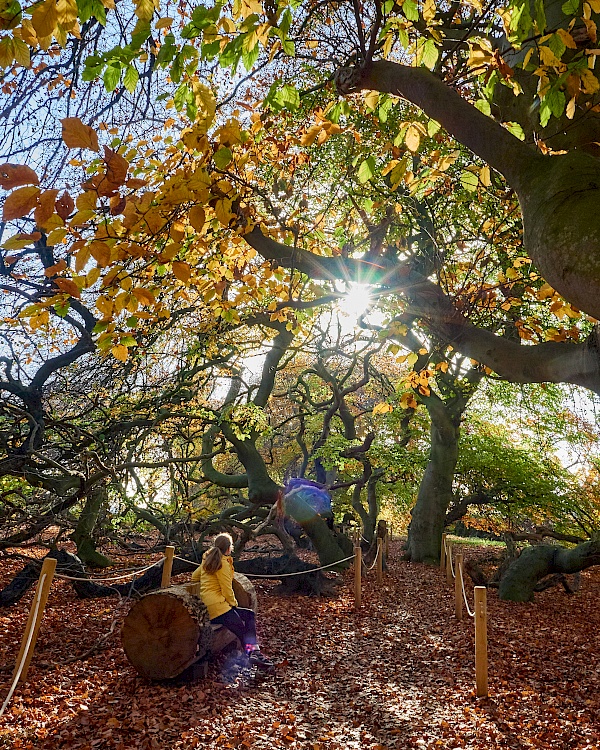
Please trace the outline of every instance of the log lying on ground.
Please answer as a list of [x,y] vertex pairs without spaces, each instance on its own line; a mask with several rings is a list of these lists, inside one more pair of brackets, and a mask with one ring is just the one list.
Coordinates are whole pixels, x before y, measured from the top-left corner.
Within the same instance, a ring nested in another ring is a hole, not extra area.
[[329,579],[314,565],[305,562],[293,555],[283,555],[277,558],[257,558],[246,560],[240,560],[235,563],[236,570],[249,576],[254,575],[264,576],[280,581],[279,593],[292,594],[332,595],[334,582]]
[[[193,585],[176,586],[147,594],[134,604],[124,621],[121,633],[122,643],[127,657],[138,673],[149,679],[158,680],[177,677],[191,665],[223,650],[237,640],[234,634],[222,626],[211,625],[206,608],[200,599],[189,591],[194,589]],[[256,610],[257,600],[254,588],[245,576],[236,572],[233,587],[239,605]]]
[[589,567],[600,564],[600,540],[593,540],[583,543],[571,549],[566,549],[556,545],[537,545],[524,549],[521,554],[510,566],[500,581],[499,590],[499,599],[520,602],[532,601],[539,581],[547,576],[557,574],[563,575],[576,573]]

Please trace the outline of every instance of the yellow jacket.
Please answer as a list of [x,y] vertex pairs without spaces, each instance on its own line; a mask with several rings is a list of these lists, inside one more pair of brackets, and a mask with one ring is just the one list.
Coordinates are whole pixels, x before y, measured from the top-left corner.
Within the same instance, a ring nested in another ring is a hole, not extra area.
[[213,619],[225,613],[238,604],[232,586],[234,574],[233,559],[229,556],[223,556],[222,566],[214,573],[208,573],[204,568],[203,564],[195,570],[192,576],[192,582],[200,581],[200,596],[208,611],[209,618]]

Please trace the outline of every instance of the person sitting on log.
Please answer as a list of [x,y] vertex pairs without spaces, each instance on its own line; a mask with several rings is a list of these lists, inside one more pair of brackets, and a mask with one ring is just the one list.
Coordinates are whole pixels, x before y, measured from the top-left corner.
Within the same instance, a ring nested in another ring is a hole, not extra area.
[[232,587],[234,572],[233,561],[231,555],[233,540],[229,534],[220,534],[215,537],[212,547],[203,556],[201,565],[192,573],[192,582],[200,581],[200,596],[207,609],[211,623],[222,625],[236,635],[244,650],[244,661],[265,671],[273,669],[273,663],[261,653],[258,645],[254,611],[239,606]]

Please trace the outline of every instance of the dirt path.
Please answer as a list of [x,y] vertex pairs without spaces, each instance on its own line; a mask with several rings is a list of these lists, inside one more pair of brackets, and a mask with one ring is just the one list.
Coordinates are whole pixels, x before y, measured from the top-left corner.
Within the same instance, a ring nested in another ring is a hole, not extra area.
[[[493,592],[488,596],[489,628],[490,699],[474,698],[473,623],[454,619],[453,593],[438,570],[399,562],[396,545],[383,588],[378,590],[373,572],[365,584],[363,607],[355,615],[349,587],[343,587],[337,600],[275,597],[272,584],[258,584],[260,626],[265,650],[278,664],[276,675],[259,678],[246,684],[226,684],[216,666],[206,680],[183,686],[151,684],[136,675],[124,657],[116,630],[105,650],[91,658],[60,667],[40,666],[40,662],[55,663],[85,651],[109,628],[119,607],[111,600],[78,601],[65,583],[55,582],[27,684],[18,689],[7,713],[0,719],[0,748],[147,749],[230,748],[330,750],[428,748],[559,748],[563,750],[600,749],[600,613],[597,606],[600,589],[600,570],[583,573],[580,593],[570,598],[557,589],[543,593],[535,604],[517,605],[498,602]],[[0,665],[14,662],[32,596],[31,592],[18,606],[0,612],[1,628]],[[0,673],[0,699],[4,699],[10,684],[10,671]],[[12,572],[5,567],[0,583],[7,583]],[[121,605],[121,617],[130,605]]]

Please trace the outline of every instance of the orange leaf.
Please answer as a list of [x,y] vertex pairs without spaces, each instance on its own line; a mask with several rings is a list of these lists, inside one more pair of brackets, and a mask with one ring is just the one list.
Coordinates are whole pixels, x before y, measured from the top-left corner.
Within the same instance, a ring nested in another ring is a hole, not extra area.
[[80,289],[72,280],[64,278],[58,278],[54,282],[59,289],[73,297],[78,298],[80,297]]
[[172,265],[173,273],[177,279],[185,283],[185,284],[189,283],[190,278],[191,274],[191,269],[189,264],[185,262],[178,261],[174,261]]
[[67,268],[67,262],[62,258],[59,262],[45,269],[44,273],[46,277],[50,277],[55,275],[59,273]]
[[95,151],[99,150],[97,134],[93,128],[85,124],[76,116],[71,118],[65,118],[61,120],[62,126],[62,137],[65,144],[68,148],[84,148]]
[[129,163],[126,159],[116,152],[105,146],[104,147],[105,154],[104,159],[107,169],[106,177],[109,182],[116,186],[122,185],[126,182]]
[[135,287],[132,291],[133,296],[143,305],[149,306],[155,304],[155,297],[151,291],[140,287]]
[[106,243],[99,241],[93,241],[90,246],[90,252],[92,256],[96,261],[99,267],[105,267],[109,265],[111,257],[111,252],[110,248]]
[[56,200],[55,206],[57,214],[64,220],[66,220],[74,209],[75,205],[74,201],[68,192],[65,191],[62,196]]
[[34,218],[38,227],[44,228],[54,213],[55,202],[58,194],[58,190],[54,189],[45,191],[38,196],[38,204],[34,213]]
[[8,221],[26,216],[35,207],[38,196],[40,192],[39,188],[34,186],[28,186],[15,189],[6,199],[3,209],[3,220]]
[[17,165],[7,163],[0,165],[0,187],[6,190],[12,189],[19,186],[29,184],[39,185],[39,179],[34,170],[27,166],[23,165]]

